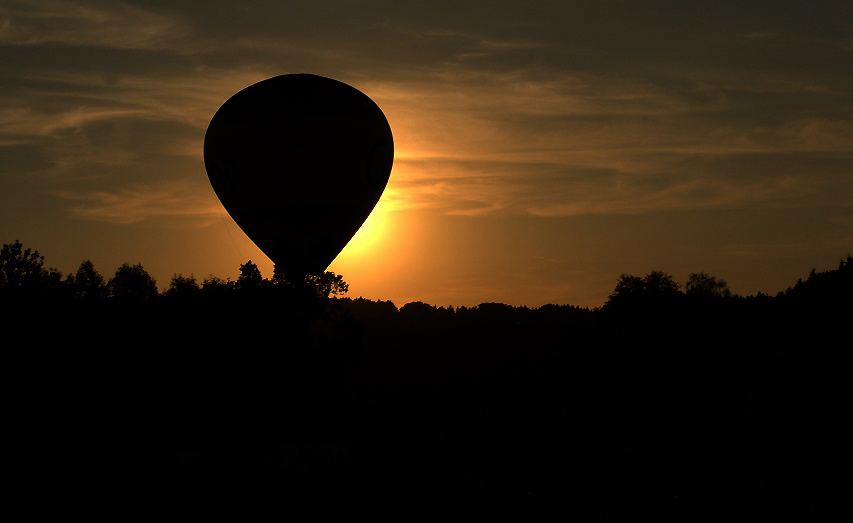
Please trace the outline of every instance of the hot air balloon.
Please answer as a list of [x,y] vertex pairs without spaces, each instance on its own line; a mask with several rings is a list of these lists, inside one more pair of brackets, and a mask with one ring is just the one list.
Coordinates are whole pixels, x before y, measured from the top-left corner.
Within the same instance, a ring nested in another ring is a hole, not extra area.
[[393,161],[393,138],[389,124],[380,108],[366,95],[345,83],[312,74],[289,74],[274,77],[249,86],[232,96],[214,114],[204,138],[204,163],[213,189],[235,222],[276,265],[276,269],[290,275],[321,274],[358,230],[378,201],[388,181]]

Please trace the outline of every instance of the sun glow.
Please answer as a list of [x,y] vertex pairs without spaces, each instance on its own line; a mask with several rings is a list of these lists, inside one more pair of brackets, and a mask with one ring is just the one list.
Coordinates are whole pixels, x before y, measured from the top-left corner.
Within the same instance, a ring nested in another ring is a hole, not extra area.
[[339,259],[359,258],[378,246],[383,239],[388,228],[388,212],[380,201],[340,254]]
[[400,243],[393,238],[399,228],[394,224],[398,217],[394,211],[401,210],[402,199],[397,188],[391,186],[387,187],[371,213],[335,260],[335,263],[342,262],[348,265],[363,265],[388,249],[390,245]]
[[417,214],[405,209],[394,188],[389,187],[369,217],[327,270],[341,274],[350,286],[349,297],[361,296],[372,299],[400,299],[396,287],[411,274],[414,261],[411,257],[417,253],[417,245],[420,235],[420,221]]

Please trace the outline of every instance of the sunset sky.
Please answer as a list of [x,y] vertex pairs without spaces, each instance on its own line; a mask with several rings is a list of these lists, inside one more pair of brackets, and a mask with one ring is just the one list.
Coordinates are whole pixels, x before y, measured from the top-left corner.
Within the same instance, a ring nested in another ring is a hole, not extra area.
[[122,262],[141,263],[165,289],[173,273],[236,278],[240,264],[253,259],[269,277],[273,266],[231,220],[209,185],[202,157],[203,135],[217,108],[239,89],[275,75],[306,72],[341,80],[366,93],[382,108],[393,130],[396,155],[389,185],[368,223],[330,267],[349,283],[351,297],[459,306],[491,301],[536,307],[546,303],[600,306],[622,274],[665,270],[683,284],[690,272],[704,271],[726,280],[734,293],[777,293],[813,269],[831,270],[853,250],[853,2],[533,1],[193,1],[183,0],[109,1],[3,0],[0,13],[0,244],[18,240],[44,254],[46,265],[71,273],[87,258],[108,278]]

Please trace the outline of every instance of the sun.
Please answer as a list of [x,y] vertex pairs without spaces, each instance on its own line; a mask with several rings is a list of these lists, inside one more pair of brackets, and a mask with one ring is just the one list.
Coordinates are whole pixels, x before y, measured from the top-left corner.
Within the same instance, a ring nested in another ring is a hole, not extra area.
[[406,212],[401,212],[399,194],[392,188],[388,188],[369,216],[333,262],[329,269],[349,277],[371,280],[387,276],[399,260],[404,259],[414,240],[413,225]]
[[381,203],[377,205],[340,254],[340,257],[352,257],[357,258],[362,256],[378,246],[387,231],[388,211],[384,209]]
[[382,196],[371,213],[341,252],[336,259],[337,262],[342,262],[348,265],[360,265],[364,262],[371,259],[389,243],[392,232],[393,208],[393,203],[386,194]]

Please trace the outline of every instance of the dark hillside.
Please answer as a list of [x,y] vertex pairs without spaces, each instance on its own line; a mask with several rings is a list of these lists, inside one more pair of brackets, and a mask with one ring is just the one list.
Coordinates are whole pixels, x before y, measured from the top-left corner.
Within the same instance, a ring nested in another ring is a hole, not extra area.
[[389,302],[332,297],[283,286],[231,286],[221,281],[139,300],[77,294],[42,285],[37,293],[3,287],[3,349],[12,397],[12,454],[18,494],[46,511],[141,512],[177,502],[194,512],[271,507],[285,516],[308,508],[315,513],[365,514],[407,519],[455,514],[462,510],[529,517],[552,515],[632,520],[665,517],[691,520],[764,519],[779,511],[803,520],[845,505],[841,451],[846,445],[849,318],[851,314],[850,257],[836,270],[813,274],[778,296],[740,297],[721,292],[682,291],[657,272],[645,278],[624,276],[610,300],[599,310],[552,305],[534,309],[495,304],[453,309],[412,302],[398,309]]

